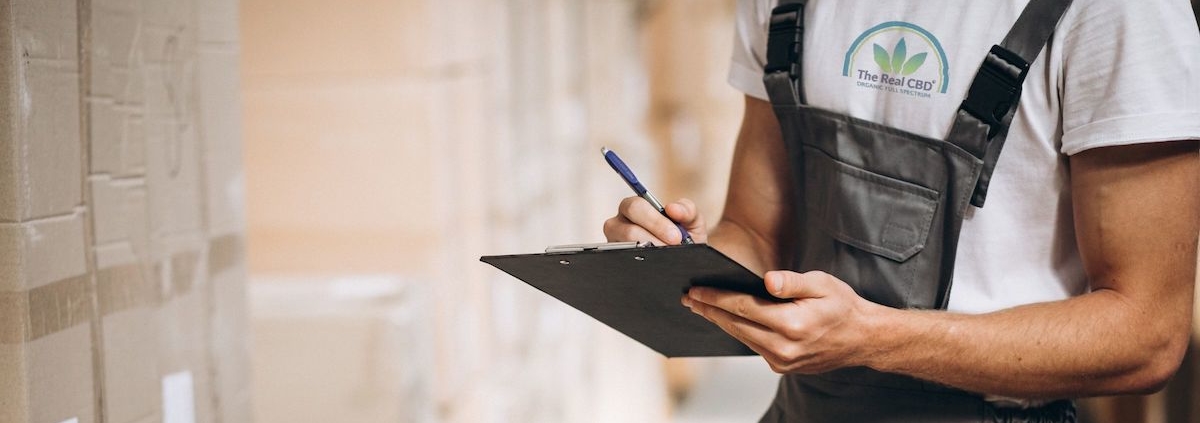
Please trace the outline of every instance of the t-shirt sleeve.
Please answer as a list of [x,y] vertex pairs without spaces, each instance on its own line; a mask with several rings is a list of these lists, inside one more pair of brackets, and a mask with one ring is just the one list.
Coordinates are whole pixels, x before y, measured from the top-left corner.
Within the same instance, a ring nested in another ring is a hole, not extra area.
[[759,99],[769,100],[762,81],[767,37],[766,29],[773,0],[737,0],[736,7],[735,36],[731,63],[728,78],[730,85],[746,94]]
[[1077,2],[1068,13],[1077,14],[1072,20],[1065,19],[1057,31],[1066,31],[1063,36],[1064,55],[1060,81],[1063,130],[1061,152],[1068,155],[1099,147],[1174,140],[1200,139],[1200,35],[1187,0],[1097,0],[1090,2]]

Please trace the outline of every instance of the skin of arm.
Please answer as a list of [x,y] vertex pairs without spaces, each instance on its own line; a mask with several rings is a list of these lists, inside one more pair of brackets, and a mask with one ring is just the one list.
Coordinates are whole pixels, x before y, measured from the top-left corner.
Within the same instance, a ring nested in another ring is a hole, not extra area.
[[[1161,388],[1178,367],[1188,342],[1197,262],[1197,237],[1200,232],[1200,157],[1195,140],[1090,149],[1069,158],[1077,242],[1093,292],[1070,299],[1022,306],[980,315],[893,309],[862,300],[846,283],[821,272],[772,271],[764,274],[768,291],[791,302],[774,303],[743,294],[695,287],[682,299],[684,305],[718,325],[762,355],[775,372],[814,373],[850,366],[866,366],[882,371],[905,374],[971,391],[1025,398],[1055,398],[1152,392]],[[735,156],[729,198],[724,216],[712,233],[712,244],[756,272],[779,267],[779,240],[787,233],[787,166],[777,124],[767,103],[749,98]],[[684,204],[679,204],[671,218],[699,216]]]
[[[684,199],[665,205],[667,215],[684,226],[698,243],[708,243],[759,275],[771,269],[781,268],[782,246],[789,230],[790,206],[787,157],[778,123],[769,102],[746,96],[743,119],[735,147],[728,191],[724,212],[718,223],[709,231],[702,216],[690,200]],[[621,201],[617,215],[604,222],[604,233],[609,241],[651,241],[658,245],[679,244],[681,237],[673,225],[640,197],[632,196]]]
[[757,274],[761,275],[768,270],[781,268],[787,253],[782,247],[787,244],[786,238],[792,235],[792,202],[787,156],[778,122],[769,103],[746,95],[744,115],[735,148],[724,210],[718,223],[712,230],[710,244]]

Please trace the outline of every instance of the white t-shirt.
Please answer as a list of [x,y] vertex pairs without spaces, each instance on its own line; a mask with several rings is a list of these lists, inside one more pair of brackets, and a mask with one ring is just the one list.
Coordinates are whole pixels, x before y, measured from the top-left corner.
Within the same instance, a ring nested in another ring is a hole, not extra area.
[[[1075,242],[1067,156],[1098,147],[1183,139],[1200,139],[1200,35],[1187,0],[1075,0],[1049,43],[1030,68],[1020,103],[990,185],[986,207],[970,211],[963,225],[949,305],[951,311],[982,313],[1029,303],[1057,300],[1084,293],[1088,285]],[[1000,43],[1028,0],[965,1],[961,0],[809,0],[805,22],[803,77],[808,104],[935,138],[943,138],[983,58],[992,45]],[[736,37],[729,83],[751,96],[767,100],[762,78],[769,16],[775,0],[738,0]],[[900,86],[885,83],[884,74],[905,77]]]

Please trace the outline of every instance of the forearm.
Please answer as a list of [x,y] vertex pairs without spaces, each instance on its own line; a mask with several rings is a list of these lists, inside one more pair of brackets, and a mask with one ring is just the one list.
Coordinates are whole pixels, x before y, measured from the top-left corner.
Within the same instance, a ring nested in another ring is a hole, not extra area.
[[982,315],[970,315],[931,311],[901,310],[877,307],[868,319],[868,331],[877,348],[867,353],[863,363],[878,370],[905,374],[975,392],[1025,398],[1063,398],[1154,391],[1174,372],[1186,348],[1188,321],[1177,316],[1187,316],[1192,304],[1191,290],[1181,292],[1165,304],[1143,305],[1112,290],[1101,290],[1068,300],[1024,306]]
[[745,113],[734,153],[726,202],[722,218],[710,232],[709,243],[713,246],[759,275],[784,267],[781,259],[786,253],[778,248],[790,234],[793,216],[791,210],[789,165],[786,160],[787,155],[779,126],[771,106],[765,101],[745,96]]
[[777,247],[771,240],[757,234],[746,226],[733,219],[724,218],[710,231],[709,244],[715,248],[760,276],[769,271],[781,268],[780,257]]

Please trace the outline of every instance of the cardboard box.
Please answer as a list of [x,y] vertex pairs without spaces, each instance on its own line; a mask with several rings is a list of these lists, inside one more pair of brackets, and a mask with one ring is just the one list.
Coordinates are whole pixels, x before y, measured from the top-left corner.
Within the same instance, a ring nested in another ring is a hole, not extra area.
[[0,422],[94,422],[97,399],[93,366],[93,294],[85,260],[84,215],[82,208],[82,156],[76,2],[72,0],[13,0],[0,3],[0,64]]
[[239,0],[207,0],[196,2],[196,14],[198,21],[199,39],[206,44],[215,43],[233,46],[238,45],[238,12]]
[[349,277],[323,279],[282,279],[256,280],[251,285],[251,301],[254,317],[254,407],[259,422],[321,422],[338,421],[367,423],[380,422],[431,422],[436,416],[432,391],[434,367],[430,309],[425,306],[430,300],[421,293],[421,284],[389,276]]
[[[438,175],[436,156],[432,154],[439,140],[433,87],[445,85],[425,79],[399,78],[380,83],[336,76],[323,77],[275,76],[251,88],[253,75],[246,80],[246,135],[259,140],[246,148],[246,159],[255,165],[248,169],[248,217],[252,232],[252,270],[256,272],[355,273],[395,273],[430,268],[436,249],[411,248],[415,245],[436,245],[445,234],[431,219],[443,205],[432,183],[424,178]],[[444,118],[453,125],[462,125],[448,114]]]
[[354,7],[320,0],[297,0],[288,2],[285,8],[278,1],[242,1],[244,14],[253,15],[254,25],[243,25],[245,39],[258,41],[245,44],[246,69],[284,76],[300,72],[326,75],[347,72],[376,75],[411,70],[420,66],[420,62],[409,60],[414,57],[432,57],[437,53],[434,47],[434,26],[428,10],[436,2],[413,1],[366,0],[356,2]]
[[194,13],[196,0],[166,0],[142,3],[142,29],[139,34],[142,60],[140,70],[144,76],[143,128],[146,136],[146,181],[149,209],[148,220],[152,251],[173,250],[173,246],[164,240],[203,233],[202,218],[204,211],[201,182],[202,172],[199,151],[198,89],[195,81],[198,58],[197,45],[197,32]]
[[248,422],[252,420],[250,369],[249,328],[248,306],[245,285],[246,278],[244,241],[240,235],[230,235],[214,239],[209,245],[207,265],[209,278],[211,320],[209,329],[211,343],[213,384],[215,392],[214,404],[216,416],[220,422]]
[[198,93],[198,120],[201,128],[199,160],[203,169],[203,226],[208,239],[206,268],[208,277],[209,333],[214,416],[218,422],[252,422],[249,338],[249,321],[245,285],[246,278],[245,251],[245,181],[241,151],[241,113],[237,15],[239,3],[235,0],[196,1],[199,45],[195,79]]
[[86,261],[84,251],[84,217],[82,211],[76,211],[68,216],[47,218],[21,223],[0,223],[0,292],[14,292],[27,291],[50,283],[86,273]]
[[204,257],[200,248],[195,250],[178,252],[156,263],[156,275],[159,287],[160,304],[157,328],[159,332],[158,357],[158,375],[162,383],[162,409],[164,422],[208,423],[216,421],[213,411],[214,394],[210,376],[209,326],[207,313],[208,307],[205,282],[206,270],[202,265]]
[[[158,65],[147,65],[147,83],[148,91],[145,125],[147,136],[146,152],[148,157],[146,171],[149,211],[149,231],[153,249],[162,250],[165,246],[157,242],[162,239],[188,234],[202,233],[201,214],[203,209],[200,187],[200,166],[196,125],[191,104],[194,100],[191,87],[183,83],[191,77],[190,70],[180,74]],[[173,87],[179,91],[167,91],[174,84],[180,84]]]
[[91,47],[88,52],[90,85],[87,99],[90,116],[89,141],[90,170],[93,175],[135,176],[144,174],[146,157],[143,123],[143,108],[145,101],[145,84],[141,50],[141,3],[122,0],[93,0],[90,11]]
[[18,423],[54,423],[76,419],[80,423],[94,422],[96,398],[94,390],[93,355],[90,290],[88,276],[74,276],[20,292],[0,292],[0,421]]
[[[223,186],[215,191],[240,193],[240,138],[236,100],[236,1],[169,0],[159,1],[98,0],[0,0],[0,185],[0,423],[54,423],[245,422],[250,420],[245,333],[244,260],[240,247],[209,247],[210,226],[235,241],[243,231],[239,197],[231,195],[206,201],[207,174]],[[221,39],[215,54],[200,56],[197,47],[197,10],[211,40]],[[198,78],[216,93],[204,95],[205,120],[199,119]],[[206,283],[210,268],[219,271],[220,286]],[[214,266],[207,257],[210,249],[221,253]],[[214,148],[201,151],[201,132]],[[214,392],[219,382],[230,392]]]
[[80,105],[76,9],[75,0],[10,0],[0,7],[0,20],[7,23],[0,28],[0,108],[0,222],[18,222],[70,213],[82,200],[81,179]]
[[97,295],[102,317],[105,408],[105,422],[123,423],[161,416],[161,407],[156,395],[146,395],[159,389],[159,368],[158,364],[159,332],[154,322],[158,322],[158,290],[143,262],[135,261],[102,269],[97,272]]
[[91,210],[97,267],[102,269],[139,261],[143,262],[148,258],[147,207],[147,191],[143,178],[113,179],[107,175],[89,177],[92,201]]
[[210,238],[245,232],[245,173],[243,167],[241,140],[242,127],[239,88],[238,59],[236,45],[225,44],[207,45],[199,50],[200,60],[198,67],[197,81],[199,92],[199,105],[200,123],[204,129],[201,139],[201,160],[204,170],[206,218],[205,227]]
[[[139,36],[143,19],[141,15],[143,5],[139,2],[124,0],[91,0],[90,19],[91,38],[88,52],[90,76],[89,97],[109,99],[119,104],[141,104],[142,91],[139,67],[141,63]],[[93,143],[96,136],[93,132]]]
[[145,135],[140,107],[115,103],[111,99],[93,98],[89,102],[91,117],[91,139],[90,158],[93,175],[103,174],[118,177],[143,176],[146,171]]

